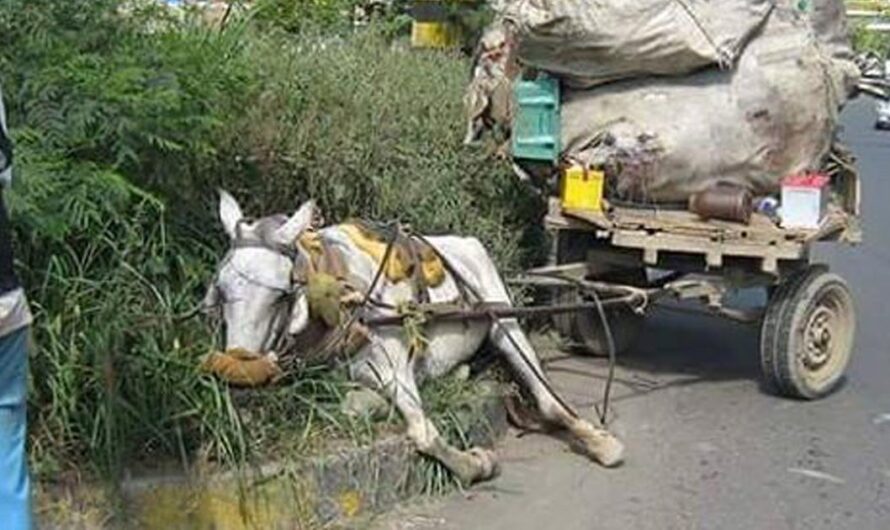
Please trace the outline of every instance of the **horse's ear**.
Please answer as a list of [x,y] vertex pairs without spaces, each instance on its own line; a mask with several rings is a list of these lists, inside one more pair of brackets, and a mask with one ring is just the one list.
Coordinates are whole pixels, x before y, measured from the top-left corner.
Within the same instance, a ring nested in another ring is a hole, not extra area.
[[290,217],[286,223],[276,230],[275,237],[277,243],[288,246],[293,244],[296,239],[311,225],[315,211],[315,205],[314,201],[310,200],[302,204],[298,210]]
[[225,231],[231,239],[235,239],[237,231],[237,224],[243,217],[242,211],[238,203],[234,197],[225,190],[219,189],[219,215]]

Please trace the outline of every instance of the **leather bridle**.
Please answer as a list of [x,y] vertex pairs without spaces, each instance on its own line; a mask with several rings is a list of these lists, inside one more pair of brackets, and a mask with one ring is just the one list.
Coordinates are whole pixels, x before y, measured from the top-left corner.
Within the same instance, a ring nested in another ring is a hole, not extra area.
[[[306,279],[302,269],[310,267],[301,267],[301,261],[312,262],[305,250],[301,248],[299,242],[295,241],[293,246],[280,245],[260,238],[244,237],[241,228],[242,224],[250,221],[242,219],[236,226],[236,236],[232,242],[229,251],[223,259],[209,288],[215,290],[217,302],[211,306],[206,306],[205,310],[237,302],[227,299],[219,285],[220,272],[229,264],[236,274],[250,284],[280,293],[274,305],[278,306],[262,343],[264,351],[273,351],[280,354],[285,352],[281,349],[287,342],[288,315],[292,313],[294,304],[300,293],[306,288]],[[271,285],[245,272],[231,262],[235,250],[254,248],[268,251],[289,259],[292,264],[292,272],[289,285],[285,286]]]
[[[301,292],[307,288],[309,274],[317,272],[310,251],[304,247],[300,239],[296,240],[292,246],[284,246],[266,241],[261,238],[242,237],[239,223],[230,250],[223,260],[211,286],[217,292],[220,306],[234,301],[225,300],[218,285],[220,272],[230,260],[235,251],[244,248],[257,248],[273,252],[290,259],[293,264],[290,285],[286,287],[269,285],[236,268],[234,272],[250,283],[282,293],[279,302],[287,302],[286,308],[289,314],[293,312],[293,306]],[[321,340],[315,342],[305,356],[309,358],[328,358],[346,340],[350,330],[359,323],[359,318],[362,313],[361,308],[371,305],[393,311],[397,308],[371,298],[371,294],[384,275],[385,267],[389,260],[398,234],[402,231],[401,225],[396,224],[374,276],[357,305],[346,320],[335,329],[330,330]],[[271,346],[264,351],[273,351],[279,354],[288,354],[301,338],[287,332],[288,318],[281,318],[282,313],[277,312],[278,321],[273,321],[262,344]],[[307,329],[307,335],[312,336],[311,331]]]

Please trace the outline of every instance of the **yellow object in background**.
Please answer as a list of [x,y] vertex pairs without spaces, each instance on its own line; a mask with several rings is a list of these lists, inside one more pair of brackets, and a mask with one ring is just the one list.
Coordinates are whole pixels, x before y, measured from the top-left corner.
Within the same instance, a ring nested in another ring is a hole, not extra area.
[[563,172],[561,190],[561,203],[563,208],[577,210],[602,211],[602,202],[604,182],[604,172],[595,170],[589,170],[577,165],[566,168]]
[[456,47],[461,44],[461,31],[455,24],[446,21],[430,22],[425,22],[413,21],[412,28],[411,43],[413,47],[422,48],[447,48]]

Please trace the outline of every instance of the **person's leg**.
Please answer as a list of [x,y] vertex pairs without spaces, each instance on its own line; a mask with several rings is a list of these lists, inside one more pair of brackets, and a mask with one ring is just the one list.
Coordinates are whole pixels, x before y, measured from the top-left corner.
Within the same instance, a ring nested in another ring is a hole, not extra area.
[[26,406],[28,347],[30,333],[29,328],[25,327],[0,338],[0,521],[4,530],[31,530],[31,508],[30,489],[27,465],[26,440]]

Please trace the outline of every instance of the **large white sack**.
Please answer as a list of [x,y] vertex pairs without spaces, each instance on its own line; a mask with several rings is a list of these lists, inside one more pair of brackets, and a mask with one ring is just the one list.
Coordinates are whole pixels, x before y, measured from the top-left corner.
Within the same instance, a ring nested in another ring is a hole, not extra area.
[[797,0],[783,0],[795,6],[804,6],[804,11],[815,36],[826,51],[833,58],[835,68],[841,73],[839,79],[843,84],[844,90],[849,93],[855,92],[861,73],[854,61],[855,53],[850,39],[845,0],[808,0],[802,4]]
[[816,169],[829,148],[836,125],[837,110],[844,99],[842,74],[813,38],[806,22],[789,10],[775,10],[760,34],[749,43],[734,71],[707,70],[682,78],[663,78],[620,82],[585,91],[567,91],[562,106],[563,143],[565,156],[591,166],[606,167],[611,191],[625,199],[654,201],[685,201],[689,195],[723,181],[743,186],[758,194],[774,193],[782,176],[808,169]]
[[503,13],[504,18],[514,26],[519,44],[518,56],[524,64],[561,75],[584,79],[581,84],[589,85],[644,75],[671,75],[684,74],[709,65],[732,66],[752,34],[759,28],[774,6],[773,0],[517,0],[507,3]]
[[[834,58],[841,59],[852,59],[854,55],[849,37],[845,0],[807,0],[804,9],[816,36],[829,51]],[[783,0],[785,1],[800,5],[799,0]]]

